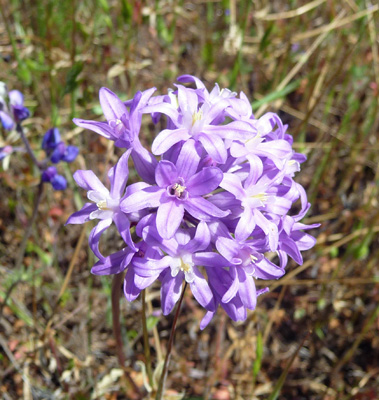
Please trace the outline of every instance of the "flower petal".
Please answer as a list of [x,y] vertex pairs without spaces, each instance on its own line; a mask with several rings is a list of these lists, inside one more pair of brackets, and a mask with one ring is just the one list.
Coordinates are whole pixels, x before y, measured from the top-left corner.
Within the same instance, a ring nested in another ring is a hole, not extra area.
[[256,289],[253,277],[248,275],[240,268],[238,268],[237,271],[239,283],[239,288],[238,292],[242,301],[243,305],[249,309],[254,310],[257,302]]
[[65,225],[72,224],[81,224],[86,222],[90,220],[89,216],[92,212],[96,210],[97,208],[96,204],[90,203],[86,203],[82,208],[82,209],[72,214],[68,219]]
[[186,140],[190,138],[190,136],[187,129],[183,128],[178,129],[167,129],[163,130],[157,135],[152,144],[152,150],[153,154],[157,155],[161,155],[169,149],[175,144],[183,140]]
[[213,217],[220,218],[225,217],[229,215],[229,211],[222,211],[217,207],[207,200],[201,197],[195,197],[193,198],[188,198],[184,203],[184,208],[194,217],[200,220],[206,221],[210,221]]
[[177,169],[175,165],[169,161],[165,160],[163,160],[159,162],[157,167],[155,171],[155,180],[158,186],[162,188],[165,188],[170,185],[174,183],[178,176],[178,174]]
[[73,176],[77,184],[82,188],[88,191],[95,191],[104,194],[104,198],[109,196],[109,192],[102,183],[92,170],[77,170]]
[[200,196],[208,194],[217,188],[223,179],[223,172],[219,168],[215,167],[205,167],[201,171],[194,175],[186,182],[186,186],[191,196]]
[[96,256],[100,259],[104,259],[104,257],[99,250],[99,241],[102,234],[105,230],[109,228],[112,223],[112,218],[107,218],[109,219],[100,220],[98,224],[92,229],[89,238],[89,244],[91,249]]
[[108,139],[114,140],[115,139],[113,130],[112,129],[106,122],[102,122],[87,120],[77,119],[79,118],[74,118],[73,121],[77,126],[94,131],[96,133]]
[[204,277],[199,271],[196,267],[193,267],[194,279],[190,284],[191,289],[192,293],[201,306],[208,310],[213,311],[215,310],[215,304],[212,292],[209,286],[207,281]]
[[111,187],[110,194],[113,199],[118,199],[122,197],[124,193],[128,178],[129,174],[128,163],[129,157],[132,150],[130,149],[125,152],[120,158],[115,166],[109,170],[108,175],[109,181],[110,179]]
[[121,119],[122,115],[127,114],[127,109],[123,102],[119,99],[117,95],[110,90],[104,87],[102,87],[99,92],[99,98],[102,110],[107,120],[109,121]]
[[197,147],[196,142],[192,139],[188,139],[183,145],[179,154],[176,164],[177,169],[179,177],[182,177],[185,181],[196,173],[200,160],[200,152]]
[[159,206],[162,195],[165,193],[165,190],[155,186],[151,186],[136,192],[132,193],[131,195],[124,198],[120,203],[120,207],[122,211],[126,213],[130,213],[141,210],[147,208],[153,208]]
[[164,315],[168,315],[172,310],[179,299],[180,298],[183,279],[183,273],[179,273],[176,277],[171,277],[171,271],[167,271],[162,281],[161,292],[161,302],[162,310]]
[[168,239],[172,238],[179,227],[183,219],[184,212],[184,208],[182,203],[178,200],[174,199],[170,199],[169,201],[160,205],[157,211],[157,215],[156,222],[158,232],[164,239]]
[[202,144],[207,153],[218,163],[224,164],[227,158],[227,153],[224,142],[221,138],[214,134],[213,135],[205,134],[200,134],[198,139]]

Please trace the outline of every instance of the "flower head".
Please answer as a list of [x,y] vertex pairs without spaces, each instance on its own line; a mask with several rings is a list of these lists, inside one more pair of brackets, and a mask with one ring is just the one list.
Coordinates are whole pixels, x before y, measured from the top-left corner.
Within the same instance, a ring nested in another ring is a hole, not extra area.
[[[305,231],[319,225],[306,226],[300,222],[310,207],[304,188],[293,179],[306,157],[293,151],[292,144],[293,140],[276,114],[268,113],[257,119],[245,94],[222,89],[217,85],[209,92],[201,80],[188,74],[178,78],[179,83],[165,95],[152,97],[156,88],[136,93],[132,99],[124,103],[109,89],[100,89],[100,101],[106,121],[102,122],[74,119],[77,125],[90,129],[115,142],[116,146],[127,149],[108,175],[111,185],[108,190],[92,171],[76,171],[74,178],[80,187],[85,189],[90,202],[70,217],[67,223],[80,223],[95,219],[100,220],[90,234],[90,247],[99,259],[91,271],[96,274],[114,274],[127,270],[124,286],[125,295],[128,300],[134,300],[142,290],[157,281],[161,281],[161,301],[164,314],[170,313],[179,298],[183,281],[189,285],[195,298],[206,312],[200,325],[202,329],[210,322],[220,305],[232,319],[237,321],[246,319],[247,310],[255,310],[258,296],[266,292],[268,288],[256,289],[255,280],[278,279],[284,275],[289,255],[296,263],[302,263],[301,251],[311,248],[316,240]],[[99,238],[113,221],[127,246],[105,257],[99,250]],[[166,124],[153,141],[151,152],[143,146],[139,138],[144,114],[149,114],[153,123]],[[129,154],[142,181],[127,185]],[[66,150],[52,133],[45,146],[52,140],[58,159]],[[295,203],[300,203],[300,211],[295,215]],[[267,253],[277,254],[277,264]]]

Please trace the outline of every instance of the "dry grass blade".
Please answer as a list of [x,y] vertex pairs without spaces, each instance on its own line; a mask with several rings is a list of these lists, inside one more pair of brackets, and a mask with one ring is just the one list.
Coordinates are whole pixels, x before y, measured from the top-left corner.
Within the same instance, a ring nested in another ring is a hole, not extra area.
[[287,19],[302,15],[323,4],[327,0],[315,0],[311,2],[300,7],[296,9],[284,12],[272,14],[266,14],[266,10],[256,11],[255,18],[262,20],[269,21],[273,21],[281,19]]
[[[313,43],[299,61],[290,71],[287,75],[279,84],[276,89],[276,91],[283,90],[296,75],[306,63],[310,57],[315,51],[326,38],[330,30],[322,33]],[[266,104],[262,105],[259,109],[255,114],[258,118],[265,112],[269,105],[267,102]],[[342,18],[345,12],[341,11],[331,24],[332,28],[337,26],[338,23]]]
[[289,361],[288,362],[286,366],[275,385],[272,392],[268,398],[268,400],[276,400],[278,397],[285,381],[287,377],[289,371],[294,361],[300,350],[303,346],[303,345],[306,339],[307,340],[311,333],[310,330],[304,337]]

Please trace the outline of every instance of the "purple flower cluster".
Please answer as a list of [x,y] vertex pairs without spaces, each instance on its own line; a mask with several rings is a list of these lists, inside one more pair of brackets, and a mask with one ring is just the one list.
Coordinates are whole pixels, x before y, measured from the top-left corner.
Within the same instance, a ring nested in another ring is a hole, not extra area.
[[2,82],[0,82],[0,120],[2,127],[6,130],[12,130],[16,125],[18,123],[24,120],[29,117],[30,113],[28,109],[23,105],[24,101],[22,93],[18,90],[14,90],[8,91],[6,85]]
[[[292,139],[276,113],[267,113],[257,120],[253,115],[250,103],[244,93],[237,94],[216,85],[210,93],[199,79],[187,74],[178,78],[179,83],[167,95],[153,96],[155,88],[137,93],[134,98],[124,103],[112,92],[104,87],[100,91],[100,102],[107,121],[102,122],[74,119],[77,125],[91,130],[115,142],[115,146],[127,149],[108,174],[110,188],[105,187],[92,170],[79,170],[74,175],[77,184],[87,191],[88,203],[79,211],[69,217],[67,224],[79,224],[95,219],[99,221],[91,232],[89,242],[91,249],[99,259],[91,271],[98,275],[116,274],[126,270],[124,293],[129,302],[136,299],[140,292],[158,279],[161,283],[161,297],[163,314],[169,314],[180,296],[183,281],[187,282],[195,298],[207,312],[200,325],[203,329],[209,322],[220,305],[233,320],[246,320],[247,309],[255,309],[258,296],[269,289],[256,290],[255,279],[277,279],[284,275],[289,256],[299,264],[303,262],[301,251],[309,249],[315,244],[315,239],[304,231],[318,226],[299,223],[310,207],[303,187],[292,179],[306,158],[292,149]],[[139,138],[142,116],[149,114],[154,124],[166,122],[165,128],[155,137],[150,153],[141,143]],[[126,246],[115,253],[103,256],[99,247],[100,238],[113,222]],[[130,157],[142,181],[128,185],[128,164]],[[191,83],[194,89],[182,84]]]
[[[42,148],[46,153],[52,163],[56,164],[62,161],[70,163],[76,158],[79,152],[78,148],[74,146],[66,146],[64,142],[61,139],[58,128],[51,128],[44,135],[42,143]],[[63,176],[58,174],[57,168],[54,166],[50,166],[42,171],[42,181],[51,183],[51,184],[55,190],[64,190],[67,186],[67,181]]]

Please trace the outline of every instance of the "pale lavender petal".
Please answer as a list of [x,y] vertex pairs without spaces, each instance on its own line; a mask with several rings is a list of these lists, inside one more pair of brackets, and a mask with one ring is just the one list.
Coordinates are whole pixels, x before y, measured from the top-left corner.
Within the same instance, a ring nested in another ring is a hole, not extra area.
[[226,125],[209,125],[203,128],[202,131],[204,133],[213,136],[217,136],[221,138],[235,140],[246,140],[251,136],[253,131],[251,125],[245,122],[239,121],[234,121]]
[[68,219],[65,225],[70,224],[81,224],[86,222],[90,220],[89,217],[90,214],[97,209],[97,208],[96,204],[90,203],[86,203],[82,208],[82,209],[72,214]]
[[252,185],[256,184],[256,183],[261,176],[263,172],[263,164],[261,159],[255,155],[249,154],[248,156],[247,154],[247,159],[250,165],[250,171],[248,177],[244,183],[244,187],[247,188]]
[[134,164],[136,170],[142,179],[146,182],[150,184],[155,184],[155,170],[158,162],[154,156],[145,148],[141,144],[138,139],[134,139],[133,146],[132,157]]
[[230,265],[229,264],[224,257],[223,257],[217,253],[213,252],[198,252],[192,256],[192,259],[195,264],[199,266],[212,267],[227,267]]
[[196,197],[192,198],[188,198],[184,203],[185,210],[189,212],[192,216],[200,220],[209,221],[214,217],[221,218],[225,217],[229,215],[229,211],[222,211],[217,207],[207,200],[201,197]]
[[73,121],[76,125],[81,127],[87,129],[91,130],[100,135],[108,139],[114,140],[114,133],[111,127],[105,122],[101,122],[88,120],[84,120],[76,118],[74,118]]
[[169,267],[172,257],[166,256],[158,260],[154,259],[148,259],[139,257],[135,257],[133,261],[134,268],[136,273],[142,277],[149,277],[154,276],[161,273],[165,269]]
[[23,95],[20,91],[16,90],[10,90],[8,94],[10,102],[13,106],[22,106],[24,101],[24,99]]
[[284,269],[280,268],[276,265],[264,257],[259,261],[254,263],[254,264],[256,268],[254,275],[256,278],[263,279],[277,279],[283,276],[285,273]]
[[186,252],[193,254],[199,251],[199,250],[203,250],[207,248],[210,242],[211,237],[209,229],[206,223],[204,222],[200,222],[197,227],[196,232],[194,238],[187,243],[183,248]]
[[[302,251],[307,250],[311,248],[315,245],[316,241],[316,239],[312,236],[303,232],[296,231],[292,233],[291,238],[295,241],[298,248]],[[313,224],[318,226],[316,226],[317,228],[320,224]],[[309,226],[306,227],[309,229]]]
[[217,249],[224,258],[230,262],[235,265],[238,265],[242,263],[242,259],[238,256],[241,250],[240,246],[235,240],[224,237],[219,237],[216,242],[216,245],[215,243]]
[[99,250],[99,244],[100,238],[102,234],[105,230],[109,228],[112,223],[112,218],[107,218],[109,219],[100,220],[96,226],[92,229],[89,238],[89,243],[90,247],[93,252],[99,259],[103,259],[104,257]]
[[123,102],[119,99],[117,95],[110,90],[104,87],[102,87],[99,92],[99,98],[102,110],[105,116],[108,121],[117,120],[121,118],[125,114],[127,114],[127,109]]
[[243,200],[246,196],[245,190],[243,188],[240,180],[239,177],[233,174],[229,173],[224,173],[222,182],[220,184],[221,187],[231,193],[239,200]]
[[121,236],[124,241],[132,250],[136,252],[137,250],[132,240],[130,230],[130,222],[127,216],[121,212],[118,212],[113,215],[113,220]]
[[208,194],[217,188],[223,179],[223,172],[219,168],[215,167],[206,167],[186,181],[186,186],[191,196],[200,196]]
[[207,153],[218,163],[225,163],[227,157],[227,153],[224,142],[221,138],[214,134],[213,135],[205,134],[199,134],[198,139],[202,144]]
[[280,264],[280,268],[284,269],[287,266],[288,262],[288,256],[286,252],[281,250],[277,250],[277,253],[279,257]]
[[106,189],[102,182],[99,179],[92,170],[77,170],[74,174],[73,176],[77,184],[82,188],[88,191],[92,191],[93,190],[100,193],[104,194],[105,197],[108,197],[109,193],[108,189]]
[[246,207],[241,215],[235,230],[235,236],[238,241],[244,241],[251,235],[253,230],[254,230],[256,223],[255,225],[254,215],[251,209],[247,207]]
[[151,208],[158,207],[160,203],[162,195],[165,193],[165,190],[154,186],[150,186],[138,192],[134,192],[129,196],[123,199],[120,203],[120,208],[123,212],[127,213],[131,213],[137,211],[147,208]]
[[182,83],[191,83],[191,82],[195,83],[197,88],[200,89],[205,89],[205,86],[201,80],[196,77],[191,75],[186,74],[178,77],[177,80],[178,81]]
[[160,205],[157,211],[157,216],[156,221],[157,229],[160,235],[165,239],[169,239],[173,237],[183,219],[184,211],[184,207],[182,203],[178,200],[174,199],[170,200]]
[[129,268],[125,276],[124,281],[124,286],[123,284],[125,298],[129,301],[134,301],[139,295],[141,290],[134,284],[135,274],[132,268]]
[[155,180],[158,186],[162,188],[165,188],[170,185],[173,184],[178,177],[178,174],[177,169],[175,165],[169,161],[164,160],[159,162],[157,167],[155,171]]
[[237,271],[239,283],[239,288],[238,292],[244,306],[249,309],[254,310],[257,302],[256,289],[253,277],[245,274],[245,272],[240,268],[238,268]]
[[154,276],[146,277],[142,277],[137,274],[135,274],[134,277],[134,283],[137,288],[141,290],[142,290],[148,287],[153,283],[154,283],[157,278],[158,278],[159,274],[157,274]]
[[152,152],[156,155],[160,155],[164,153],[169,149],[175,144],[183,140],[186,140],[190,138],[190,136],[187,129],[183,128],[178,129],[166,129],[162,131],[158,134],[153,142],[152,147]]
[[232,283],[230,285],[228,289],[224,294],[221,300],[224,303],[228,303],[237,294],[239,287],[239,282],[238,275],[236,270],[238,267],[231,266],[229,272],[232,279]]
[[108,171],[108,177],[111,184],[111,188],[110,193],[112,198],[117,199],[121,198],[123,196],[129,175],[128,162],[131,151],[131,149],[125,152],[120,158],[116,165]]
[[180,297],[182,287],[183,277],[183,273],[179,273],[175,278],[171,276],[171,271],[167,271],[162,281],[161,292],[161,302],[162,310],[164,315],[168,315],[172,310]]
[[134,252],[129,249],[125,248],[120,251],[111,254],[111,255],[101,259],[91,268],[91,273],[97,275],[106,275],[117,274],[125,270],[130,262],[134,254]]
[[197,112],[198,104],[198,98],[195,90],[181,86],[182,85],[176,85],[178,88],[178,100],[179,106],[182,112],[187,111],[188,111],[193,114],[193,113]]
[[193,267],[193,271],[195,278],[190,284],[191,289],[192,293],[201,306],[211,311],[215,311],[215,305],[212,292],[209,286],[207,281],[204,277],[198,270],[196,267]]
[[162,102],[163,103],[149,105],[143,108],[143,113],[161,113],[167,115],[174,123],[176,126],[178,123],[179,115],[178,111],[172,104],[164,102]]
[[216,312],[216,310],[214,311],[207,311],[203,318],[202,319],[200,323],[200,328],[201,330],[205,329],[210,322],[214,316]]
[[178,176],[182,177],[185,181],[189,178],[196,173],[200,160],[200,151],[198,151],[196,143],[193,139],[188,139],[183,145],[179,154],[178,160],[177,160],[176,164],[178,172]]

